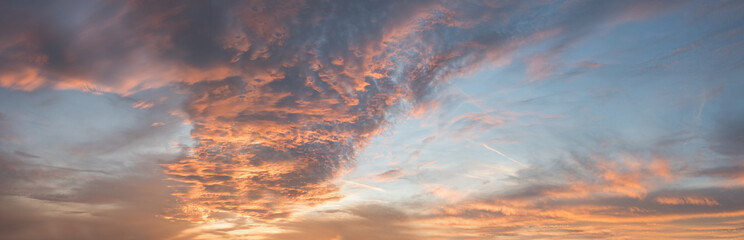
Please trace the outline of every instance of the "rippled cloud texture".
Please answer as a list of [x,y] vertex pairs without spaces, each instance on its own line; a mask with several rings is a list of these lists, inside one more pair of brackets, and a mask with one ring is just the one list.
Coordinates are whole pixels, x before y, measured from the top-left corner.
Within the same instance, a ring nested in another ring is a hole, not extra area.
[[656,239],[743,238],[744,232],[744,107],[739,98],[744,92],[744,18],[740,1],[7,1],[0,4],[0,239]]

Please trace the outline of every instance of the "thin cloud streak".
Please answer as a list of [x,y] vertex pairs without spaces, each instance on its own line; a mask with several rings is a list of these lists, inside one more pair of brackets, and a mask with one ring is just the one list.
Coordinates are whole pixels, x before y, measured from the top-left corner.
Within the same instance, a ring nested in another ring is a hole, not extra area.
[[375,187],[360,183],[347,180],[342,180],[343,183],[351,184],[352,185],[365,188],[374,190],[376,191],[385,192],[385,190],[381,188]]
[[487,149],[500,155],[518,164],[523,167],[527,167],[527,165],[516,160],[508,156],[497,150],[493,148],[492,148],[484,143],[483,143],[480,145]]

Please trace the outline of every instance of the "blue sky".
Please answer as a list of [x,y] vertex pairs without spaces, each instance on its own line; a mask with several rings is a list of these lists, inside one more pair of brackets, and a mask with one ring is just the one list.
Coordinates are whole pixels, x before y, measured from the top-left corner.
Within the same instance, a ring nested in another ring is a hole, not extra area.
[[398,1],[177,2],[103,1],[33,2],[1,3],[0,50],[0,234],[10,239],[619,239],[741,239],[744,220],[744,106],[739,99],[744,93],[744,18],[740,1]]

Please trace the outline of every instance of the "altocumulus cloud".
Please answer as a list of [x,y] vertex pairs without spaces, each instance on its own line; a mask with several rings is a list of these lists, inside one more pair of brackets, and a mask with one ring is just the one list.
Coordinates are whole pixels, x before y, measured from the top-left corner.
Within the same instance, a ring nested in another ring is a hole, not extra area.
[[[31,239],[57,235],[61,238],[104,238],[151,224],[139,237],[147,239],[195,237],[198,233],[182,231],[196,223],[207,223],[237,215],[236,225],[266,223],[325,239],[364,239],[376,234],[386,239],[417,239],[417,229],[439,234],[431,238],[479,238],[497,235],[519,235],[514,231],[531,227],[530,220],[543,224],[550,233],[584,233],[589,237],[609,237],[613,234],[582,225],[578,220],[589,214],[594,222],[636,221],[642,208],[656,213],[643,216],[676,219],[672,212],[721,215],[742,210],[732,199],[742,195],[740,189],[705,188],[699,191],[654,188],[681,169],[669,168],[666,158],[633,159],[623,162],[576,155],[572,161],[559,161],[555,169],[525,168],[509,179],[517,186],[506,191],[479,195],[456,206],[444,206],[415,214],[384,205],[359,205],[335,212],[350,220],[311,218],[289,221],[300,208],[341,200],[343,196],[334,182],[355,165],[355,156],[397,119],[441,108],[441,92],[455,78],[485,66],[499,66],[511,63],[522,48],[544,44],[547,39],[555,40],[544,51],[529,58],[528,83],[560,75],[558,59],[569,48],[582,44],[595,31],[627,22],[638,21],[676,9],[687,2],[639,1],[577,1],[536,3],[485,1],[78,1],[12,1],[0,3],[0,87],[35,93],[56,90],[81,90],[131,104],[135,110],[181,117],[191,127],[190,136],[195,144],[175,153],[141,155],[144,161],[115,169],[81,169],[29,163],[35,152],[1,150],[3,191],[7,203],[30,208],[16,199],[20,196],[39,201],[97,205],[96,214],[120,216],[108,222],[94,222],[88,218],[44,217],[37,210],[25,215],[12,208],[2,208],[4,219],[19,219],[22,226],[39,225],[51,231],[37,233],[27,229],[13,230],[14,237]],[[156,133],[176,135],[178,121],[164,117],[137,119],[137,131],[121,131],[123,141],[139,143],[159,139]],[[92,180],[55,195],[17,190],[40,186],[49,179],[59,185],[81,176]],[[474,114],[459,122],[464,133],[504,124],[502,117]],[[733,134],[722,132],[711,140],[712,149],[726,155],[740,157],[740,150],[726,144],[742,141]],[[6,127],[7,116],[0,114],[0,139],[9,139],[19,134]],[[105,154],[115,152],[128,145],[118,142],[99,143]],[[732,177],[728,170],[710,169],[690,174]],[[604,66],[594,62],[568,75],[578,75]],[[269,236],[280,239],[302,238],[290,231]],[[380,175],[386,181],[401,178],[401,170]],[[56,223],[91,226],[76,232]],[[108,171],[143,172],[104,178]],[[154,97],[159,94],[180,101],[170,102]],[[9,223],[0,230],[11,232]],[[437,226],[440,230],[427,229],[423,226]],[[457,229],[457,234],[440,229]]]
[[230,211],[268,219],[288,216],[295,204],[315,204],[339,198],[337,187],[330,182],[341,170],[353,164],[353,154],[386,126],[395,115],[411,109],[421,111],[438,105],[434,93],[454,75],[468,72],[484,60],[495,61],[519,46],[546,37],[544,23],[534,22],[524,27],[495,23],[530,20],[513,14],[524,7],[517,4],[397,1],[367,2],[318,2],[288,1],[210,2],[186,1],[151,3],[146,2],[80,2],[63,3],[7,2],[5,18],[18,24],[4,24],[3,65],[7,72],[2,81],[3,86],[23,90],[46,88],[64,89],[68,88],[117,93],[127,96],[142,90],[170,85],[189,94],[184,109],[194,127],[192,137],[198,141],[192,156],[166,166],[170,179],[181,182],[175,186],[184,206],[181,214],[175,214],[174,218],[200,221],[217,211]]

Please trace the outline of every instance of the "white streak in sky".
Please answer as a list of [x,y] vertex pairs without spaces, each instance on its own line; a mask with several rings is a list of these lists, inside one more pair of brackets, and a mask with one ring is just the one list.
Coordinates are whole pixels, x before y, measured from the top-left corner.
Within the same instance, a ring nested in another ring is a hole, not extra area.
[[492,148],[484,143],[480,144],[487,149],[500,155],[520,165],[524,167],[528,166],[527,165],[520,162],[512,158],[497,150],[493,148]]
[[341,180],[342,182],[353,185],[360,187],[361,187],[378,191],[385,192],[385,190],[380,188],[371,186],[364,184],[351,181],[345,180]]

